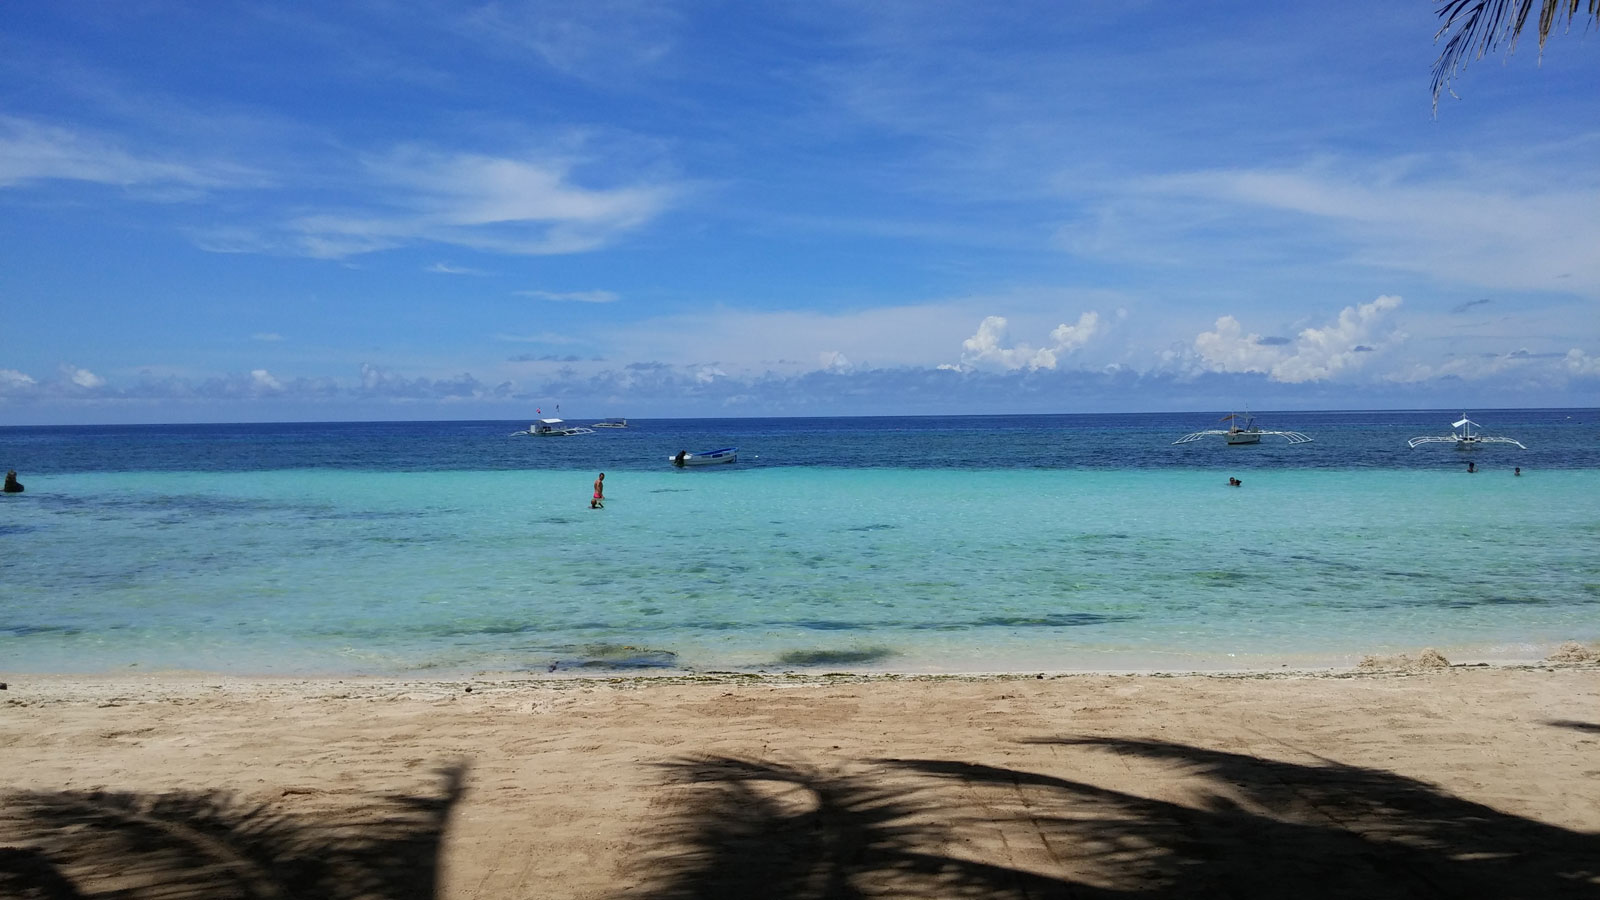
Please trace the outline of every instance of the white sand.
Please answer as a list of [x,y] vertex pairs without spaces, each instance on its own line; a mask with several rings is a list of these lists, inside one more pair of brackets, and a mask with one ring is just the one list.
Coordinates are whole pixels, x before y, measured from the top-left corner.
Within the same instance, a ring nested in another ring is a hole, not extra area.
[[[0,896],[45,897],[124,890],[123,896],[340,896],[477,898],[955,896],[1600,896],[1600,666],[1456,667],[1413,675],[1153,676],[555,681],[246,680],[192,675],[121,679],[0,675],[0,766],[10,801],[0,819]],[[441,767],[464,765],[459,801],[444,802]],[[394,795],[435,799],[403,816]]]

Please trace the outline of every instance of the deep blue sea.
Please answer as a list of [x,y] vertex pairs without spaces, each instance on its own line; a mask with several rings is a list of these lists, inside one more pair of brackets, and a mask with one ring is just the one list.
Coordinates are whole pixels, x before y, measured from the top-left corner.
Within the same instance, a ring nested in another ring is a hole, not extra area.
[[[563,438],[513,437],[527,421],[52,427],[0,427],[0,469],[16,468],[27,492],[0,496],[0,673],[196,670],[241,674],[453,674],[466,672],[751,671],[939,672],[1257,669],[1354,665],[1363,655],[1437,648],[1453,659],[1534,659],[1566,640],[1600,641],[1600,410],[1469,410],[1485,431],[1526,443],[1458,451],[1450,443],[1407,448],[1412,436],[1447,433],[1462,411],[1259,413],[1260,427],[1303,431],[1315,442],[1230,447],[1217,437],[1175,447],[1183,433],[1217,426],[1222,412],[1048,416],[630,420],[631,427]],[[673,453],[739,446],[734,465],[676,470]],[[607,472],[605,509],[588,508],[597,472]]]

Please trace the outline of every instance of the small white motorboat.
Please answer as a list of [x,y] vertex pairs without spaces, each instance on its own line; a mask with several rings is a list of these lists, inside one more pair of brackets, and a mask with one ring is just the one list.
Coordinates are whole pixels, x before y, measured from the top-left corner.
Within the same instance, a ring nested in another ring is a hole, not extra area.
[[1312,439],[1300,432],[1276,430],[1262,430],[1255,423],[1255,418],[1247,412],[1243,414],[1231,413],[1218,421],[1232,423],[1228,428],[1199,431],[1188,434],[1173,443],[1180,444],[1192,442],[1207,436],[1216,435],[1222,436],[1228,445],[1242,445],[1259,444],[1262,436],[1279,436],[1285,438],[1289,444],[1310,443]]
[[558,418],[542,418],[531,423],[527,429],[523,431],[513,432],[511,436],[569,436],[595,433],[593,429],[581,426],[570,425]]
[[593,428],[629,428],[626,418],[608,418],[594,424]]
[[690,452],[691,451],[681,451],[677,454],[668,458],[673,465],[679,467],[696,466],[736,462],[738,448],[730,447],[715,450]]
[[1490,444],[1507,444],[1514,445],[1522,449],[1528,449],[1519,441],[1510,437],[1485,435],[1480,432],[1474,432],[1473,427],[1482,427],[1463,414],[1461,419],[1453,423],[1451,427],[1462,430],[1447,435],[1414,437],[1407,442],[1410,449],[1428,443],[1455,443],[1457,450],[1472,450],[1481,445]]

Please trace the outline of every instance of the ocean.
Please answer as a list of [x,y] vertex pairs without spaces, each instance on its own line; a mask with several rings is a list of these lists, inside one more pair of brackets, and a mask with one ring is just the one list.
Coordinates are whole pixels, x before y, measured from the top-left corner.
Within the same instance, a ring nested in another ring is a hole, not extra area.
[[[1600,640],[1600,409],[1470,411],[1486,432],[1523,441],[1462,452],[1447,443],[1407,448],[1410,436],[1447,433],[1461,411],[1259,413],[1260,427],[1302,431],[1315,441],[1228,447],[1219,437],[1174,446],[1183,433],[1219,426],[1220,413],[775,419],[630,420],[630,427],[562,438],[512,437],[526,422],[421,422],[0,428],[0,468],[16,468],[27,493],[0,496],[0,673],[102,673],[186,670],[246,675],[452,675],[477,672],[994,672],[1255,670],[1352,666],[1364,656],[1436,648],[1453,660],[1538,659],[1563,640]],[[738,446],[734,465],[674,469],[673,453]],[[607,472],[605,509],[588,508],[597,472]]]

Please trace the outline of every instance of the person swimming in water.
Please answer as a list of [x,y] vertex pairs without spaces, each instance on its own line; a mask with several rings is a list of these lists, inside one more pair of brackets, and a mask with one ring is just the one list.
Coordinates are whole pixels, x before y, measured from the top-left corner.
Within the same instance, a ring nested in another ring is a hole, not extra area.
[[20,493],[24,492],[24,487],[17,479],[17,474],[15,470],[9,470],[5,477],[3,491],[5,493]]

